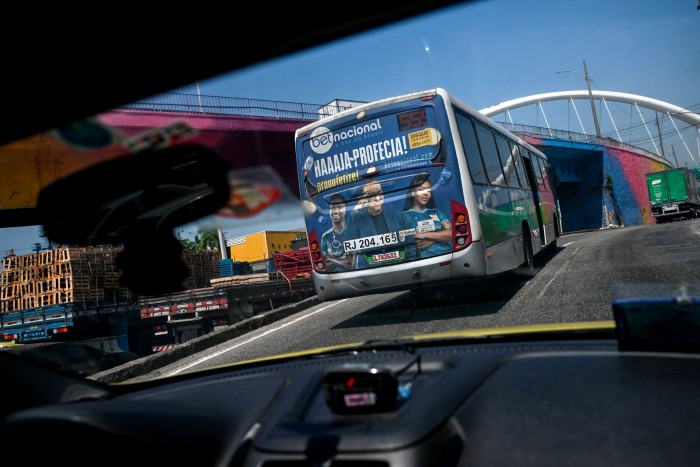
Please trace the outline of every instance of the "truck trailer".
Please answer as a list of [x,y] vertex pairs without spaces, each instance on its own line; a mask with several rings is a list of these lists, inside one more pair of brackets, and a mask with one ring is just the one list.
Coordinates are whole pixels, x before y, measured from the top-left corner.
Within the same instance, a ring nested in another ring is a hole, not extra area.
[[693,172],[685,168],[679,168],[645,174],[646,176],[651,212],[657,223],[661,223],[684,219],[696,219],[700,214],[700,196],[697,179]]
[[176,345],[284,304],[297,302],[315,294],[308,249],[274,254],[274,272],[220,277],[219,261],[214,252],[184,251],[182,256],[190,271],[185,291],[158,296],[138,296],[120,285],[114,260],[119,252],[119,248],[96,247],[92,248],[62,248],[20,256],[3,257],[0,309],[0,337],[2,342],[28,343],[54,341],[83,341],[107,351],[129,351],[141,356],[169,349]]

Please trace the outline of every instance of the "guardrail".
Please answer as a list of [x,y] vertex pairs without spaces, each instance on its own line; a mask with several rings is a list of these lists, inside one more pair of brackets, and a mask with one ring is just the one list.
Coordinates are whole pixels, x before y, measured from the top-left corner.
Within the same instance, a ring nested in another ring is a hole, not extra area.
[[542,127],[510,123],[511,122],[496,122],[498,123],[516,135],[523,135],[586,143],[593,144],[598,144],[627,150],[668,163],[671,162],[658,155],[643,148],[629,144],[621,142],[612,138],[606,137],[597,138],[595,135],[591,135],[563,130],[559,130]]
[[[203,95],[172,92],[168,92],[118,107],[122,109],[131,110],[195,113],[215,115],[293,119],[313,121],[346,110],[352,107],[329,103],[325,104],[316,104],[257,99]],[[636,151],[650,157],[665,161],[660,156],[642,148],[621,142],[611,138],[600,138],[582,133],[525,125],[515,124],[508,122],[497,122],[516,134],[520,134],[603,145]]]
[[346,110],[351,107],[331,104],[313,104],[257,99],[214,96],[170,92],[154,96],[132,103],[118,107],[119,109],[149,111],[197,113],[216,115],[274,118],[296,119],[303,120],[314,120]]

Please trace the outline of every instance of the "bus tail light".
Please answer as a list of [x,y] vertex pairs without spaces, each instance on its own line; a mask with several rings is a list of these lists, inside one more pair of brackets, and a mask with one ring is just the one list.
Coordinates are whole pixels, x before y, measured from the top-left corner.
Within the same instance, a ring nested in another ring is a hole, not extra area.
[[462,204],[452,200],[451,206],[453,226],[452,230],[453,242],[453,251],[458,251],[467,247],[471,244],[472,240],[471,230],[469,222],[469,218],[467,208]]
[[311,255],[311,261],[313,269],[318,272],[326,272],[326,265],[325,258],[321,251],[320,243],[317,236],[315,231],[311,231],[309,234],[309,247]]

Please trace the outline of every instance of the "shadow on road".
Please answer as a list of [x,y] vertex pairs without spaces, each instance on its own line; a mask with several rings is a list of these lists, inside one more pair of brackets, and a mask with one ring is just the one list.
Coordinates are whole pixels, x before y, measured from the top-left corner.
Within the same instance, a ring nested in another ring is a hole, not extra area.
[[[424,285],[385,301],[380,294],[376,300],[381,303],[335,326],[338,329],[433,321],[495,314],[533,277],[517,270],[484,279],[463,280],[439,285]],[[559,249],[553,248],[535,256],[535,274],[545,266],[557,253]]]

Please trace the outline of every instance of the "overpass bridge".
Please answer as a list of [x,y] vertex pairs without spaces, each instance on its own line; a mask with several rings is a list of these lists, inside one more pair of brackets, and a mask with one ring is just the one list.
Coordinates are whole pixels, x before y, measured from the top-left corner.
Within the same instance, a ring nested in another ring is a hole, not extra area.
[[[547,154],[555,170],[565,231],[653,223],[647,199],[646,174],[679,165],[677,158],[673,163],[664,156],[663,132],[656,141],[647,127],[650,118],[639,117],[649,133],[651,145],[628,144],[622,141],[619,128],[613,124],[615,133],[591,136],[584,129],[584,120],[574,105],[574,99],[597,99],[600,105],[616,100],[631,106],[648,108],[685,124],[684,130],[696,136],[700,131],[700,115],[675,106],[641,96],[609,92],[568,91],[525,97],[480,110]],[[117,152],[149,139],[162,142],[187,136],[191,141],[205,144],[228,158],[234,170],[250,166],[251,162],[272,167],[294,194],[298,193],[293,138],[295,130],[321,117],[342,111],[358,103],[337,100],[327,104],[306,104],[255,99],[208,96],[177,93],[167,93],[133,103],[96,116],[92,123],[86,122],[76,128],[69,127],[61,131],[54,142],[46,140],[37,144],[69,147],[88,148],[110,158]],[[552,100],[564,101],[575,110],[582,132],[552,129],[541,102]],[[513,110],[532,105],[541,113],[546,126],[513,123],[512,114]],[[695,157],[679,131],[691,160],[697,164]],[[104,135],[101,123],[116,130]],[[189,128],[194,134],[182,134],[183,128]]]

